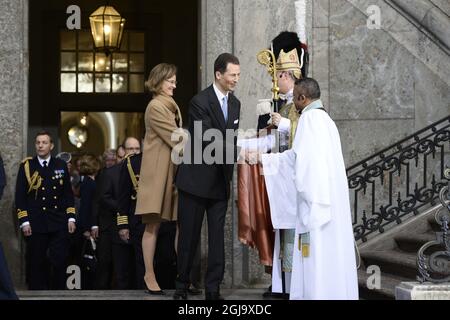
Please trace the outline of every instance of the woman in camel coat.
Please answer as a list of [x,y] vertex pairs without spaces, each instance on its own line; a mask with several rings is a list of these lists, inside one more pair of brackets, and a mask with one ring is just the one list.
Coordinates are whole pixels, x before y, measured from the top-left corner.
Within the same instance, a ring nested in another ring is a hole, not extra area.
[[147,293],[159,295],[164,294],[157,283],[154,271],[153,264],[157,237],[161,221],[177,221],[177,204],[178,198],[177,191],[173,182],[176,168],[171,159],[172,151],[179,146],[179,140],[172,141],[174,132],[184,135],[181,131],[182,123],[180,110],[173,98],[173,92],[176,87],[176,66],[163,63],[153,68],[146,85],[153,94],[153,98],[147,107],[145,114],[145,120],[146,132],[143,147],[143,154],[135,214],[142,215],[142,221],[146,226],[142,241],[144,260],[146,272],[144,278],[147,288]]

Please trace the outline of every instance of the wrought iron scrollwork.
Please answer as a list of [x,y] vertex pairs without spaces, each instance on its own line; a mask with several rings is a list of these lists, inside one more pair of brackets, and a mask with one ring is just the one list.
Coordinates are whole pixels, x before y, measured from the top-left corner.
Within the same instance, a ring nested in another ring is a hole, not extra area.
[[[356,240],[367,241],[369,235],[376,232],[382,233],[391,224],[398,224],[405,220],[407,215],[417,215],[424,206],[436,204],[441,188],[447,184],[450,179],[444,177],[445,166],[449,164],[448,157],[450,149],[450,115],[445,118],[423,129],[347,169],[348,182],[349,188],[352,193],[353,229]],[[434,170],[430,175],[429,170]]]
[[[449,193],[450,181],[448,186],[444,186],[439,193],[439,198],[443,207],[438,210],[435,215],[435,220],[441,227],[442,232],[436,232],[436,240],[427,243],[419,249],[417,257],[417,263],[419,274],[417,278],[420,283],[426,282],[441,283],[450,281],[450,236],[449,232],[450,220],[450,195]],[[450,170],[447,169],[445,173],[446,178],[450,180]],[[436,250],[427,256],[426,251],[433,248]]]

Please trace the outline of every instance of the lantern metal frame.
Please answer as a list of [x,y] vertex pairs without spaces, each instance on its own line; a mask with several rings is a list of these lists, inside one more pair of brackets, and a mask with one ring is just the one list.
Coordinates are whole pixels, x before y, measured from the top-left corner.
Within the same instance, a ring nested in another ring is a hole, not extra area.
[[[120,50],[123,37],[123,33],[126,19],[122,17],[118,11],[114,7],[109,5],[109,1],[107,1],[105,5],[98,8],[89,16],[91,33],[93,41],[95,52],[104,52],[108,57],[112,52]],[[116,19],[118,24],[119,29],[117,33],[117,38],[114,45],[107,44],[107,32],[105,32],[105,23],[108,24],[108,20],[112,18]],[[101,28],[102,32],[101,34],[103,46],[97,46],[96,36],[99,36],[95,33],[98,29],[94,27],[96,23],[101,23]],[[112,8],[111,9],[118,14],[110,14],[106,13],[108,8]],[[101,9],[102,9],[101,14],[94,14]]]

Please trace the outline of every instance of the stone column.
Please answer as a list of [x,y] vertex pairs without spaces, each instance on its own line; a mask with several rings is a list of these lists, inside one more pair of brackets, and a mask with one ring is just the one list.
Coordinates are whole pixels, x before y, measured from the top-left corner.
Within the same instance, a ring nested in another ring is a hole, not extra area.
[[6,170],[7,182],[3,198],[0,202],[0,240],[4,248],[8,264],[16,287],[20,287],[23,279],[21,271],[24,266],[21,256],[21,238],[17,226],[17,218],[13,206],[15,184],[18,167],[26,151],[26,140],[28,108],[28,53],[28,0],[0,0],[0,5],[2,12],[0,19],[0,119],[1,126],[0,137],[0,149]]

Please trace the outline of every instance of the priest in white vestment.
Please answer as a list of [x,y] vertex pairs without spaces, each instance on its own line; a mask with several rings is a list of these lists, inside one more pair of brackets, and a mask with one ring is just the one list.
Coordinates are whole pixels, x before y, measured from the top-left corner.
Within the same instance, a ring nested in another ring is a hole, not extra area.
[[290,294],[290,300],[343,300],[358,299],[358,288],[356,263],[347,178],[341,147],[339,134],[335,124],[323,107],[320,97],[320,87],[314,79],[306,78],[297,81],[294,90],[294,103],[301,114],[292,149],[276,154],[247,153],[246,159],[251,163],[258,161],[262,162],[270,206],[273,227],[277,229],[286,229],[295,228],[295,236]]

